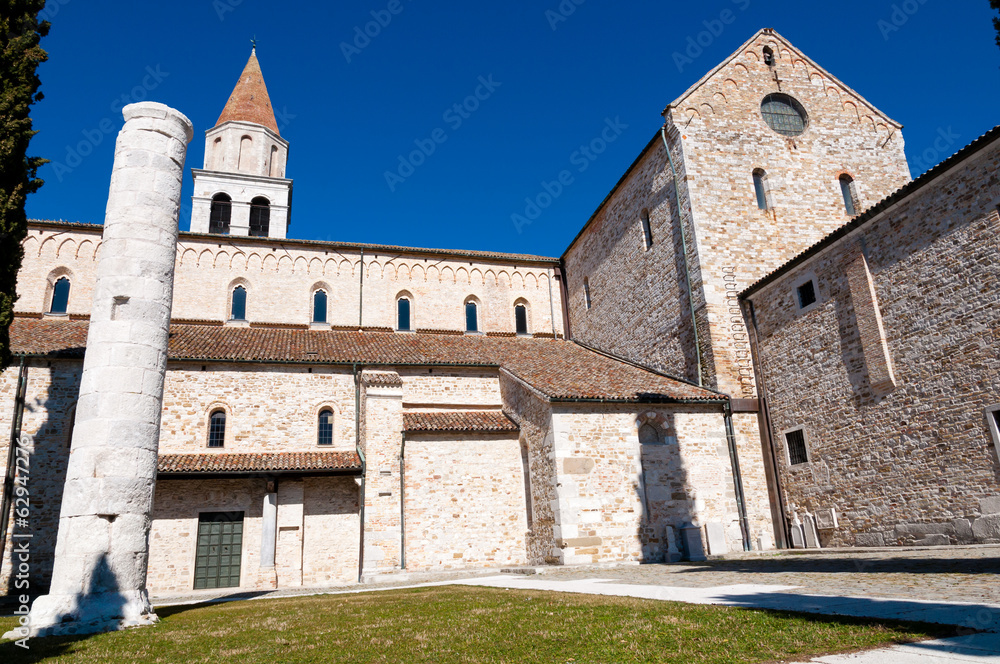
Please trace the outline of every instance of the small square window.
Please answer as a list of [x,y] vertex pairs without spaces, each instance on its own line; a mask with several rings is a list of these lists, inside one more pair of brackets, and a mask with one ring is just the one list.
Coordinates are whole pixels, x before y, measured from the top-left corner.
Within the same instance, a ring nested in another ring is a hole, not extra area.
[[812,279],[798,286],[796,290],[799,309],[804,309],[817,301],[817,297],[815,283]]
[[790,465],[796,465],[803,464],[808,462],[808,457],[803,428],[798,430],[789,431],[785,433],[786,440]]

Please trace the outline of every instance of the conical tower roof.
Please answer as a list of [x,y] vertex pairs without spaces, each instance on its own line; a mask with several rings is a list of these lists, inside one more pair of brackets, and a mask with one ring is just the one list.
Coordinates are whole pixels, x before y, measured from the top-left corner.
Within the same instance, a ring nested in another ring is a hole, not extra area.
[[254,49],[230,97],[217,122],[217,126],[228,121],[238,121],[258,124],[268,128],[280,135],[273,110],[259,64]]

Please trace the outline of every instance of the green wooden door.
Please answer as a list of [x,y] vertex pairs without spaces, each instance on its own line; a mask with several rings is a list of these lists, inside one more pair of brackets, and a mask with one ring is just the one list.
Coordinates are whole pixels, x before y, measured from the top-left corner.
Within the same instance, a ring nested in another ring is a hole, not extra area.
[[202,513],[199,518],[194,589],[202,589],[239,587],[244,512],[217,512],[215,513]]

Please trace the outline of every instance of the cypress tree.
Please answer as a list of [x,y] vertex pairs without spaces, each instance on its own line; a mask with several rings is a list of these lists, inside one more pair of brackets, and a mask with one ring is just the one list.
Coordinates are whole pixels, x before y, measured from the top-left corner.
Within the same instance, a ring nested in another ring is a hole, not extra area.
[[14,305],[17,299],[16,280],[23,256],[22,242],[27,232],[25,205],[27,195],[38,190],[43,181],[36,177],[38,168],[49,160],[26,156],[30,140],[37,133],[32,127],[29,110],[33,103],[42,99],[36,70],[39,64],[47,59],[47,54],[39,45],[40,39],[48,33],[50,23],[39,20],[39,12],[44,8],[45,0],[0,0],[4,11],[0,13],[0,370],[7,368],[11,362],[9,328],[12,322]]

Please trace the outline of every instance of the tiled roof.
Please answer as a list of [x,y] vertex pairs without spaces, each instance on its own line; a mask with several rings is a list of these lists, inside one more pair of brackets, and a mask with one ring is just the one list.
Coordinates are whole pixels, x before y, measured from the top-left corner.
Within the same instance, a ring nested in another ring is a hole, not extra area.
[[271,103],[257,58],[253,51],[225,107],[217,122],[216,127],[228,121],[240,121],[258,124],[279,133]]
[[160,454],[158,460],[158,473],[163,474],[215,474],[261,472],[292,472],[361,470],[361,460],[356,452],[304,452],[231,454],[227,453],[207,454]]
[[404,429],[408,432],[471,432],[494,433],[515,432],[520,429],[511,419],[501,412],[475,411],[453,412],[410,412],[404,413]]
[[748,297],[847,235],[871,221],[882,213],[914,194],[950,170],[960,162],[987,148],[1000,138],[1000,125],[993,128],[951,156],[908,183],[844,225],[835,230],[816,243],[746,288],[740,295],[744,298]]
[[[170,360],[327,364],[378,366],[483,366],[500,367],[552,400],[578,399],[639,402],[690,401],[718,402],[725,399],[715,392],[605,356],[568,341],[552,339],[490,337],[483,335],[452,335],[227,327],[172,324],[169,351]],[[17,317],[11,327],[11,349],[17,354],[82,357],[85,346],[88,322],[37,319]]]

